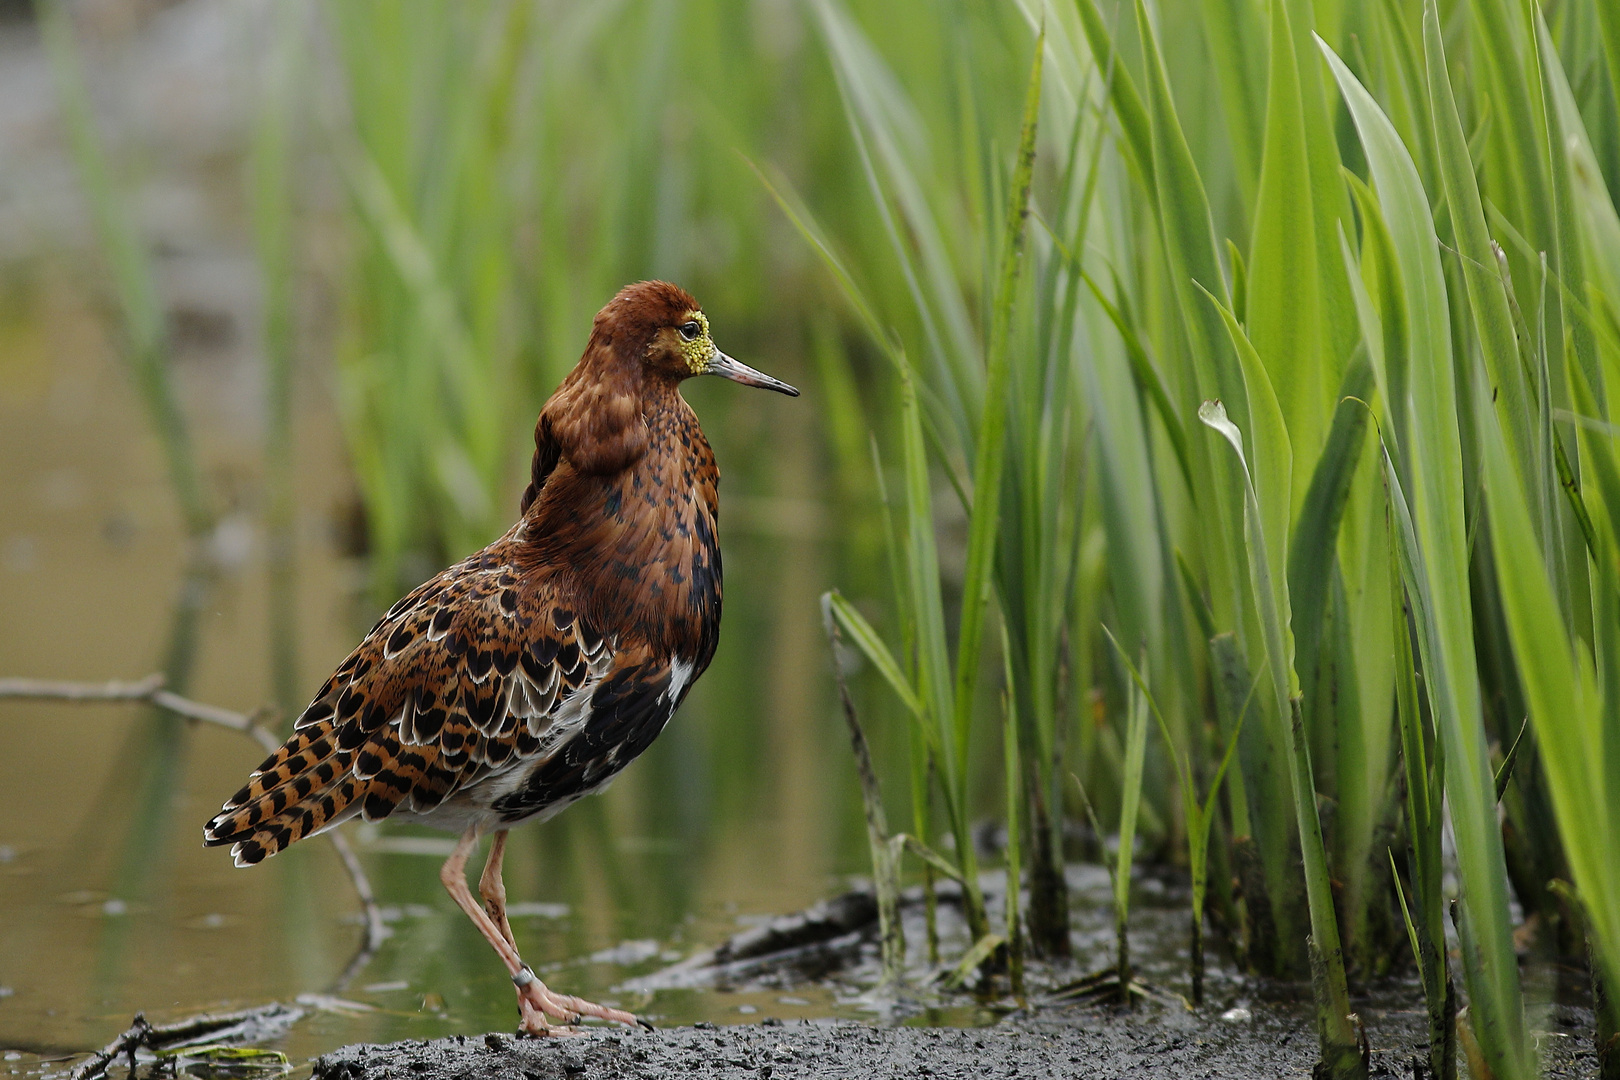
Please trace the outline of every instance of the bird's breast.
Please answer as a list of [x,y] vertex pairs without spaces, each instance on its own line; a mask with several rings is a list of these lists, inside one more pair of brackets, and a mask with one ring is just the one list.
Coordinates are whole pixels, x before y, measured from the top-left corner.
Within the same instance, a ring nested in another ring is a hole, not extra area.
[[717,644],[722,594],[722,569],[717,535],[718,477],[712,451],[694,424],[649,425],[649,451],[628,469],[606,476],[572,476],[545,494],[549,520],[535,522],[533,534],[544,543],[554,568],[572,578],[595,622],[696,663],[699,670],[706,666]]

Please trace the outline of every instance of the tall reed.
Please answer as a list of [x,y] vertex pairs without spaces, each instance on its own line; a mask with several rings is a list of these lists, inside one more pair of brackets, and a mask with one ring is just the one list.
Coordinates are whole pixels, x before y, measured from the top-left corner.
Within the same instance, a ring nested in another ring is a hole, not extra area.
[[[1015,700],[1025,683],[1035,704],[1061,671],[1096,672],[1097,617],[1147,645],[1161,695],[1169,768],[1215,776],[1228,738],[1235,742],[1224,815],[1250,964],[1276,974],[1313,974],[1325,1066],[1336,1076],[1363,1069],[1347,985],[1387,966],[1406,910],[1434,1026],[1438,1071],[1455,1005],[1444,947],[1439,841],[1445,806],[1458,842],[1462,980],[1483,1059],[1499,1077],[1534,1071],[1511,933],[1509,895],[1548,918],[1550,950],[1568,940],[1548,880],[1568,870],[1601,958],[1613,955],[1604,912],[1617,892],[1587,853],[1612,850],[1611,662],[1614,621],[1611,393],[1620,356],[1614,18],[1601,4],[1564,4],[1549,27],[1536,9],[1486,0],[1412,8],[1212,7],[1160,21],[1143,3],[1024,8],[1027,33],[1044,23],[1046,71],[1029,280],[1010,327],[1016,420],[1005,431],[1012,488],[1002,488],[998,597]],[[976,486],[962,470],[985,388],[971,287],[988,300],[995,216],[972,213],[1005,174],[1011,84],[937,46],[953,94],[976,109],[954,121],[925,106],[928,67],[826,4],[817,8],[883,233],[813,232],[882,347],[915,360],[935,462],[978,518]],[[1500,828],[1494,755],[1513,745],[1522,706],[1544,763],[1502,774],[1511,852]],[[1075,739],[1088,788],[1118,785],[1123,733]],[[1073,712],[1054,731],[1007,748],[1038,771],[1064,743]],[[1107,546],[1101,592],[1088,591],[1081,554],[1092,535]],[[1172,828],[1208,828],[1195,806],[1159,797]],[[1198,739],[1206,700],[1221,702],[1222,740]],[[1110,687],[1094,676],[1068,696],[1085,701]],[[1252,701],[1225,688],[1257,684],[1271,688]],[[1577,796],[1597,811],[1578,823],[1570,807]],[[984,662],[958,650],[957,673]]]

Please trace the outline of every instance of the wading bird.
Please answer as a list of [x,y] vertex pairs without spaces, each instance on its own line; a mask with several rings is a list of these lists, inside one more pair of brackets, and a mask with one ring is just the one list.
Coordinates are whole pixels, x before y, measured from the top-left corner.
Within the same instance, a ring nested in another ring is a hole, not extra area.
[[[597,314],[583,357],[539,413],[530,483],[521,498],[521,518],[504,536],[423,584],[393,606],[320,689],[283,747],[270,756],[204,828],[207,845],[231,845],[236,866],[248,866],[358,815],[371,822],[395,815],[462,834],[440,874],[445,887],[499,955],[516,985],[522,1031],[559,1034],[585,1015],[634,1025],[633,1014],[549,991],[522,960],[506,916],[502,861],[508,829],[522,822],[550,818],[586,794],[600,791],[656,738],[715,653],[721,616],[721,563],[716,532],[718,470],[697,418],[678,391],[683,379],[706,373],[796,396],[798,391],[719,352],[696,300],[674,285],[653,281],[627,286]],[[476,902],[468,888],[464,865],[485,832],[494,834]]]

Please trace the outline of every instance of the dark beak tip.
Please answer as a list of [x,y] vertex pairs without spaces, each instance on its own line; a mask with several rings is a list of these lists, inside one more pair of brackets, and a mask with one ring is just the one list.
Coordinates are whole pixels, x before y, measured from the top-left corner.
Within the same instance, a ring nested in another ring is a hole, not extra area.
[[723,353],[717,352],[707,372],[746,386],[768,389],[793,397],[798,397],[800,393],[798,389],[784,382],[748,366]]

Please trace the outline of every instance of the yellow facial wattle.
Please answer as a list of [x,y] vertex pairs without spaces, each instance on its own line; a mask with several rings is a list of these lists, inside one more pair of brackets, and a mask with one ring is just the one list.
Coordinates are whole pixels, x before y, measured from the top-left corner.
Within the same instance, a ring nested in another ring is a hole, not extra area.
[[695,338],[688,340],[683,336],[679,336],[679,349],[690,372],[695,375],[702,374],[708,371],[716,351],[716,347],[710,338],[709,323],[703,312],[695,311],[688,313],[685,321],[697,322],[702,331]]

